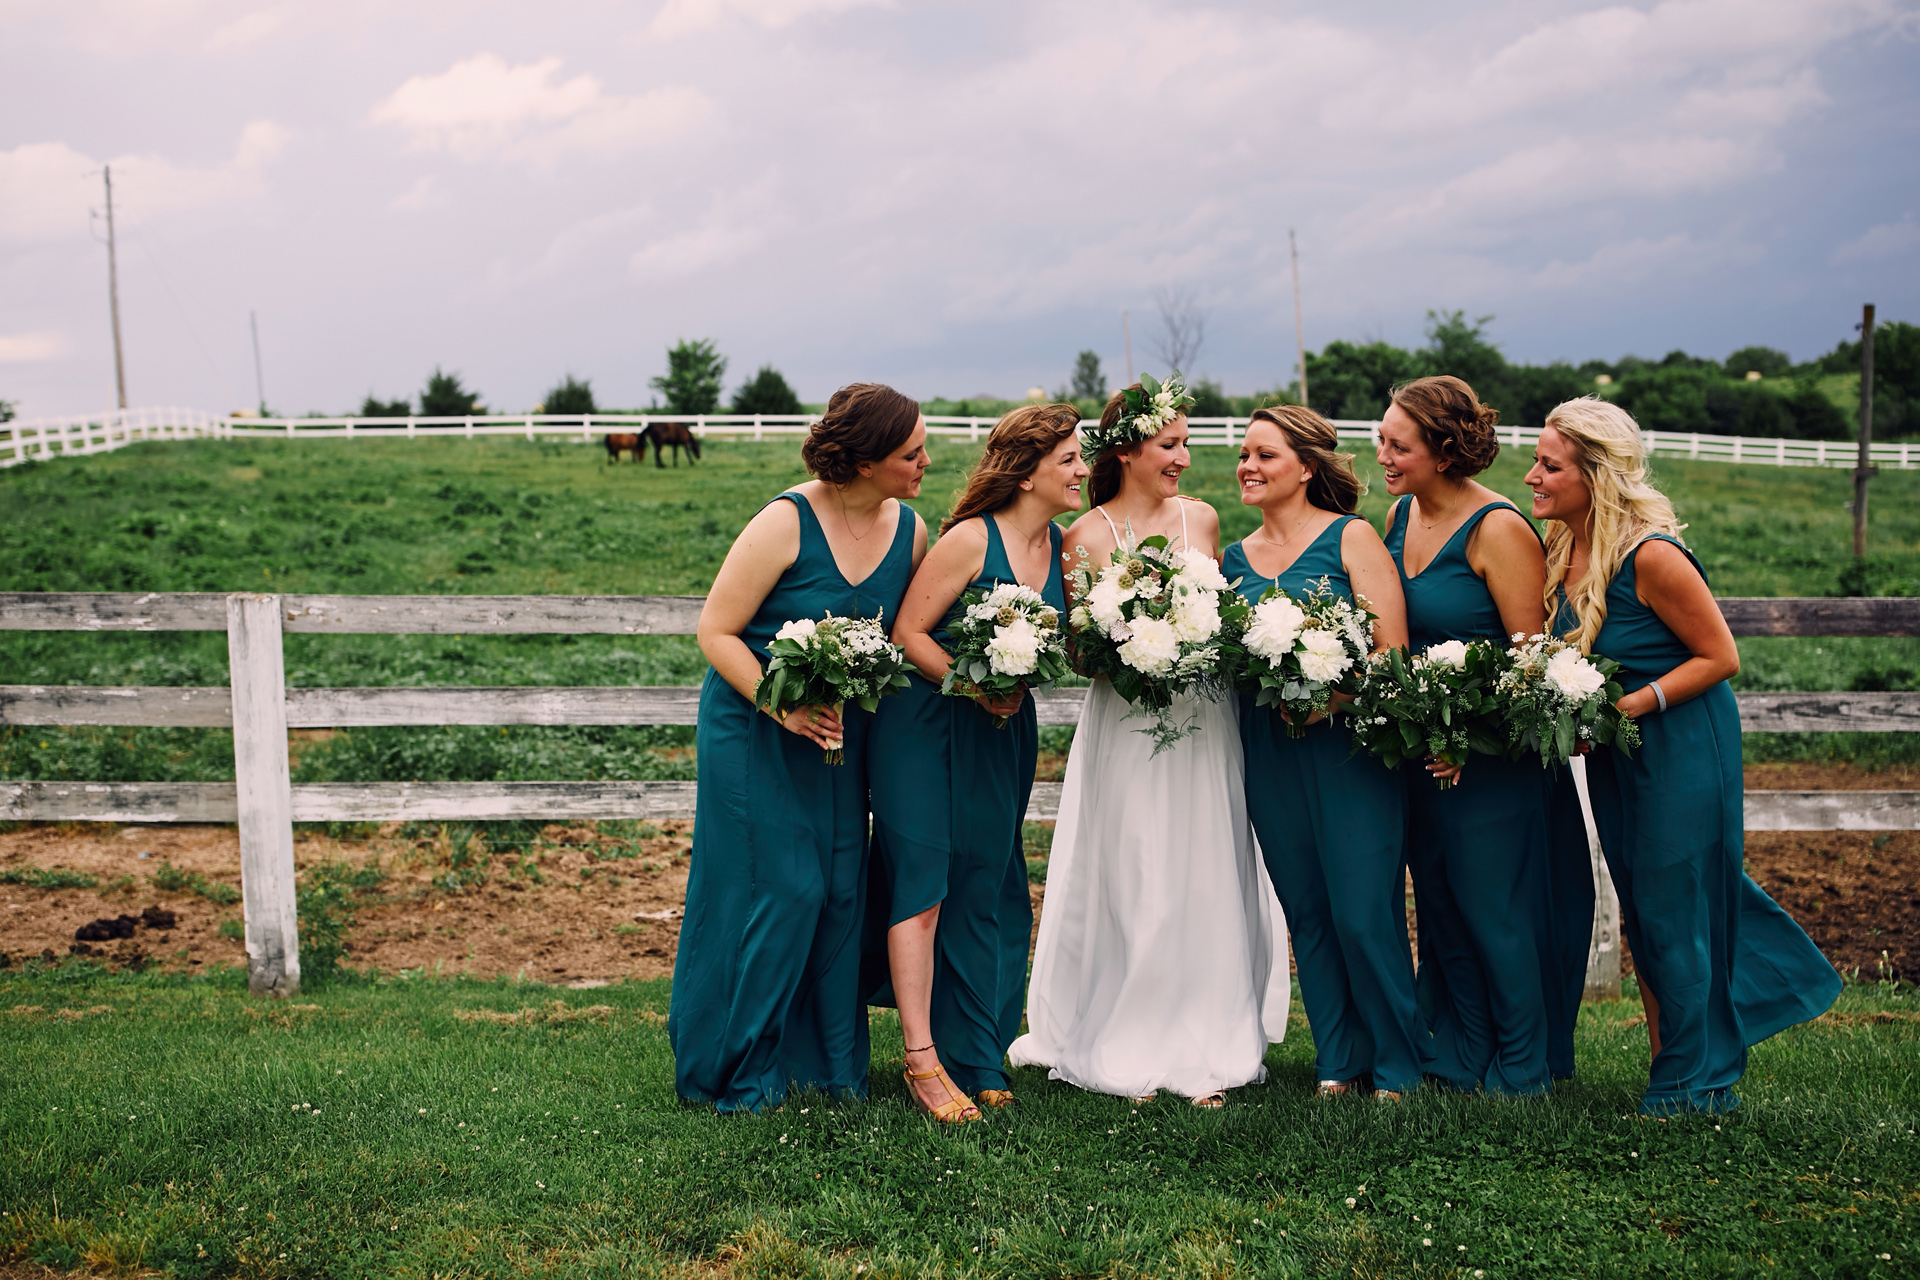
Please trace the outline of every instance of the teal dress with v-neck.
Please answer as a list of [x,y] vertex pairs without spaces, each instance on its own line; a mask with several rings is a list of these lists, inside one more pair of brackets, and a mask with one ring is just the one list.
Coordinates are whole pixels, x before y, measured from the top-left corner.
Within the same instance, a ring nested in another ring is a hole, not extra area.
[[[862,984],[870,1004],[894,1005],[886,949],[886,930],[939,904],[930,1010],[931,1032],[942,1063],[963,1092],[1010,1088],[1003,1057],[1020,1031],[1033,918],[1021,833],[1037,760],[1037,714],[1030,696],[1001,729],[974,700],[942,695],[937,685],[914,673],[909,689],[884,701],[876,715],[869,748],[873,839]],[[989,544],[974,589],[1017,582],[996,520],[982,515]],[[1050,524],[1049,571],[1041,595],[1064,619],[1066,607],[1060,557],[1062,530]],[[943,645],[949,640],[944,628],[932,637]]]
[[[1419,993],[1431,1038],[1425,1049],[1427,1074],[1458,1089],[1530,1095],[1550,1089],[1549,1050],[1560,985],[1548,872],[1548,820],[1552,778],[1537,762],[1475,753],[1453,787],[1442,790],[1420,760],[1403,765],[1409,788],[1408,860],[1415,893],[1420,958]],[[1508,639],[1496,602],[1466,556],[1471,533],[1495,509],[1516,510],[1503,501],[1487,504],[1469,516],[1418,575],[1409,576],[1405,566],[1406,502],[1395,504],[1385,542],[1401,572],[1413,653],[1443,641],[1485,639],[1504,645]]]
[[[715,1102],[721,1112],[757,1112],[780,1103],[791,1085],[864,1098],[867,1089],[868,1027],[858,985],[868,841],[867,775],[872,716],[851,704],[843,709],[845,763],[826,765],[819,745],[783,728],[709,668],[702,687],[696,735],[698,788],[692,855],[667,1028],[676,1061],[676,1088],[683,1100]],[[812,507],[803,495],[788,491],[774,500],[792,501],[800,519],[800,551],[740,635],[761,660],[779,627],[791,619],[878,615],[889,632],[912,573],[916,517],[901,503],[890,548],[878,567],[856,585],[843,576]]]
[[[1731,1089],[1744,1072],[1748,1047],[1826,1010],[1843,988],[1839,974],[1802,929],[1744,871],[1744,785],[1738,706],[1729,684],[1724,680],[1695,697],[1638,719],[1642,743],[1630,756],[1609,748],[1588,754],[1586,769],[1596,827],[1620,901],[1622,926],[1638,977],[1658,1000],[1661,1050],[1651,1065],[1642,1113],[1720,1112],[1739,1104]],[[1620,662],[1622,688],[1632,694],[1687,661],[1693,654],[1637,593],[1636,561],[1640,548],[1655,539],[1680,547],[1705,580],[1705,570],[1677,538],[1654,534],[1633,549],[1606,591],[1607,615],[1589,650]],[[1553,625],[1563,635],[1577,626],[1564,594]]]
[[[1370,755],[1353,753],[1350,733],[1339,715],[1310,726],[1296,739],[1274,708],[1256,708],[1246,695],[1240,709],[1248,813],[1284,912],[1306,1012],[1315,1042],[1317,1079],[1346,1082],[1370,1074],[1375,1088],[1403,1092],[1420,1083],[1422,1031],[1404,913],[1405,780]],[[1221,570],[1251,604],[1274,586],[1302,597],[1322,578],[1340,595],[1353,597],[1341,552],[1342,533],[1353,514],[1336,519],[1275,579],[1255,573],[1240,542],[1226,548]]]

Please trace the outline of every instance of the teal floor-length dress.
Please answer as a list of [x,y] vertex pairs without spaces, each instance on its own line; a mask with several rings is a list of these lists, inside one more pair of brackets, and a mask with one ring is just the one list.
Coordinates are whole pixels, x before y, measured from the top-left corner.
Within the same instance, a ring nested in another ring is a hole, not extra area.
[[[943,1064],[960,1090],[1008,1089],[1004,1052],[1019,1033],[1033,920],[1021,831],[1037,760],[1037,717],[1032,697],[1000,729],[974,700],[942,695],[938,686],[915,673],[907,690],[883,703],[874,720],[869,749],[874,848],[870,866],[864,986],[870,1003],[893,1005],[886,950],[886,929],[941,904],[934,942],[931,1031]],[[1016,582],[996,520],[983,515],[989,545],[975,588]],[[1050,524],[1049,573],[1041,595],[1065,619],[1065,600],[1060,561],[1062,530]],[[945,645],[944,629],[933,638]]]
[[[1370,755],[1352,753],[1350,734],[1338,716],[1307,727],[1303,737],[1292,738],[1278,710],[1254,708],[1250,695],[1242,699],[1240,719],[1248,812],[1287,921],[1305,1009],[1315,1041],[1317,1079],[1344,1082],[1370,1073],[1375,1088],[1404,1092],[1421,1082],[1420,1022],[1404,912],[1405,780]],[[1226,548],[1222,573],[1252,603],[1274,584],[1298,598],[1324,576],[1335,591],[1352,598],[1352,588],[1341,557],[1342,531],[1354,515],[1335,520],[1276,580],[1254,572],[1240,542]]]
[[[1739,1104],[1731,1089],[1744,1073],[1748,1047],[1826,1010],[1843,988],[1839,974],[1802,929],[1744,871],[1744,786],[1738,706],[1730,686],[1724,680],[1698,696],[1638,719],[1643,744],[1629,756],[1608,748],[1588,755],[1587,774],[1596,825],[1621,904],[1622,925],[1639,979],[1659,1001],[1661,1051],[1652,1063],[1642,1113],[1720,1112]],[[1693,655],[1637,593],[1634,548],[1606,591],[1608,614],[1590,649],[1623,664],[1619,678],[1626,693],[1643,688]],[[1564,633],[1576,624],[1563,599],[1555,624]],[[1674,537],[1653,535],[1683,548]]]
[[[1535,1094],[1549,1090],[1550,995],[1559,992],[1560,959],[1554,948],[1548,868],[1548,823],[1551,777],[1537,762],[1474,754],[1454,786],[1442,790],[1419,760],[1402,766],[1408,783],[1408,860],[1415,892],[1420,959],[1418,990],[1431,1038],[1424,1048],[1426,1074],[1463,1091],[1480,1087],[1497,1094]],[[1418,575],[1408,576],[1404,552],[1409,503],[1402,502],[1393,511],[1385,543],[1400,569],[1413,653],[1443,641],[1485,639],[1504,644],[1508,639],[1497,605],[1468,560],[1465,543],[1486,515],[1511,503],[1488,503],[1469,517]]]
[[[858,980],[868,842],[867,769],[872,716],[852,705],[843,708],[845,763],[827,766],[819,745],[783,728],[710,669],[703,684],[696,732],[698,789],[690,873],[667,1027],[676,1060],[676,1087],[683,1100],[716,1102],[721,1112],[757,1112],[780,1102],[791,1085],[862,1097],[867,1087],[868,1033]],[[902,503],[891,545],[880,565],[857,585],[842,576],[813,508],[804,496],[790,491],[774,499],[794,502],[800,522],[800,551],[740,636],[762,658],[776,631],[788,620],[835,615],[879,617],[889,632],[911,576],[916,518]]]

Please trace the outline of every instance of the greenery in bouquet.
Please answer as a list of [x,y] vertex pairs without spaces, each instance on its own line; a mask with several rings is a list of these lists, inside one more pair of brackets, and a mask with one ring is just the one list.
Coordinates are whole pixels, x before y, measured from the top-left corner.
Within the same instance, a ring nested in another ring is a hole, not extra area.
[[1241,644],[1245,656],[1239,684],[1256,692],[1255,706],[1281,708],[1291,737],[1303,736],[1310,716],[1327,713],[1335,692],[1353,693],[1372,647],[1372,625],[1376,618],[1362,602],[1358,603],[1333,590],[1329,578],[1323,577],[1298,599],[1276,585],[1269,588],[1249,611]]
[[[999,583],[988,592],[972,586],[962,594],[946,621],[947,649],[953,662],[941,686],[942,694],[966,698],[1006,696],[1020,690],[1048,688],[1072,672],[1059,614],[1034,590],[1018,583]],[[1004,728],[1008,718],[994,714],[994,727]]]
[[[1454,766],[1463,765],[1472,751],[1505,756],[1506,744],[1500,728],[1497,683],[1503,658],[1497,646],[1483,639],[1469,642],[1447,641],[1433,645],[1417,656],[1400,647],[1374,656],[1365,667],[1351,706],[1354,748],[1372,753],[1393,769],[1404,761],[1432,758]],[[1442,778],[1438,783],[1443,790],[1452,783]]]
[[1564,762],[1591,745],[1612,745],[1629,754],[1641,741],[1636,721],[1621,714],[1615,705],[1624,692],[1615,677],[1620,664],[1601,655],[1583,656],[1578,648],[1545,633],[1527,637],[1515,634],[1513,647],[1505,651],[1496,685],[1510,755],[1517,760],[1531,753],[1538,755],[1543,767]]
[[1133,542],[1130,531],[1106,565],[1096,567],[1083,547],[1072,575],[1076,604],[1069,618],[1081,671],[1088,676],[1107,676],[1116,692],[1139,712],[1151,713],[1152,723],[1143,729],[1154,741],[1156,754],[1193,732],[1194,722],[1176,724],[1170,710],[1176,695],[1223,696],[1231,689],[1231,673],[1241,660],[1238,642],[1248,607],[1223,577],[1214,559],[1189,548],[1171,551],[1167,537],[1157,535]]
[[[905,651],[890,641],[878,615],[871,619],[836,616],[829,612],[821,620],[790,620],[781,626],[768,648],[769,662],[755,692],[755,703],[780,718],[796,707],[818,705],[839,707],[850,701],[870,712],[876,710],[880,698],[908,687]],[[837,765],[844,762],[844,748],[827,749],[824,762]]]

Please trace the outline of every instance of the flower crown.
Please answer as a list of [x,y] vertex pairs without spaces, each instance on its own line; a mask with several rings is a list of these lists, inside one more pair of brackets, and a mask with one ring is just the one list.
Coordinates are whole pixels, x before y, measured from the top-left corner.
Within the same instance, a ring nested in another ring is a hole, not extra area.
[[1142,374],[1139,387],[1124,390],[1122,412],[1112,427],[1095,424],[1082,430],[1083,455],[1093,462],[1113,451],[1150,439],[1194,402],[1180,373],[1174,370],[1163,383],[1148,374]]

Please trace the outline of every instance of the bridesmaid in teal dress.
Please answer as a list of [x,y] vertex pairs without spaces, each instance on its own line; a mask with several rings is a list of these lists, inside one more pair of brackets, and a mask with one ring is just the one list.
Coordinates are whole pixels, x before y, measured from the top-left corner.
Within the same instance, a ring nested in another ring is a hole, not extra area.
[[[1421,1081],[1421,1031],[1404,912],[1404,781],[1370,755],[1353,755],[1350,735],[1337,719],[1309,721],[1304,737],[1293,737],[1278,710],[1254,707],[1250,696],[1241,702],[1248,812],[1287,921],[1305,1007],[1316,1044],[1316,1074],[1322,1096],[1346,1093],[1370,1081],[1377,1098],[1397,1099]],[[1353,513],[1362,488],[1329,423],[1304,407],[1258,409],[1248,424],[1237,471],[1244,504],[1261,509],[1262,527],[1225,550],[1221,571],[1252,604],[1274,585],[1298,597],[1323,578],[1341,595],[1362,597],[1375,614],[1375,651],[1406,643],[1405,611],[1396,569],[1370,524]]]
[[1643,1114],[1718,1113],[1739,1105],[1731,1089],[1744,1073],[1748,1047],[1823,1012],[1839,994],[1842,980],[1804,931],[1743,872],[1743,781],[1738,707],[1727,680],[1739,670],[1738,650],[1696,558],[1683,545],[1671,503],[1646,481],[1644,446],[1637,426],[1624,409],[1584,398],[1562,404],[1548,416],[1529,475],[1535,515],[1548,520],[1549,588],[1557,605],[1555,628],[1582,649],[1622,663],[1620,710],[1638,721],[1643,744],[1630,755],[1603,748],[1585,757],[1595,821],[1621,903],[1622,924],[1646,1008],[1653,1056]]
[[865,986],[870,1003],[898,1005],[905,1040],[909,1081],[919,1103],[944,1121],[978,1118],[966,1095],[990,1107],[1012,1104],[1004,1053],[1020,1030],[1033,918],[1021,831],[1037,760],[1037,721],[1033,700],[1024,696],[961,698],[939,692],[950,664],[943,624],[966,588],[1018,583],[1036,589],[1060,617],[1066,613],[1058,514],[1078,510],[1087,469],[1080,457],[1075,406],[1054,404],[1018,408],[995,425],[978,466],[909,588],[893,633],[919,671],[908,690],[884,702],[875,719],[870,745],[874,848],[870,878]]
[[[691,867],[668,1022],[681,1098],[715,1103],[722,1114],[751,1113],[779,1105],[792,1085],[863,1098],[867,1089],[868,1038],[858,979],[867,854],[867,762],[872,716],[856,708],[802,707],[776,721],[752,702],[767,646],[783,622],[825,614],[880,616],[890,627],[926,541],[924,526],[903,500],[917,495],[927,465],[925,424],[913,399],[877,384],[856,384],[837,391],[802,449],[816,479],[780,495],[757,514],[732,546],[700,616],[697,639],[712,666],[702,686],[697,733],[698,787]],[[823,764],[823,749],[844,745],[845,764]]]
[[[1422,1009],[1429,1025],[1425,1073],[1457,1089],[1506,1095],[1539,1094],[1550,1089],[1549,1050],[1560,991],[1548,867],[1549,776],[1537,763],[1476,754],[1463,770],[1435,763],[1408,765],[1409,805],[1408,855],[1416,901]],[[1399,387],[1382,422],[1378,454],[1390,491],[1401,498],[1389,513],[1386,544],[1399,567],[1413,652],[1437,643],[1538,634],[1544,629],[1544,553],[1534,528],[1505,498],[1471,478],[1497,456],[1496,415],[1458,378],[1433,376]]]

